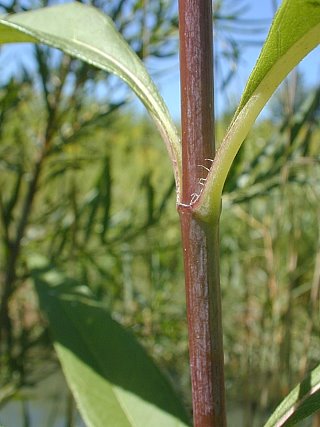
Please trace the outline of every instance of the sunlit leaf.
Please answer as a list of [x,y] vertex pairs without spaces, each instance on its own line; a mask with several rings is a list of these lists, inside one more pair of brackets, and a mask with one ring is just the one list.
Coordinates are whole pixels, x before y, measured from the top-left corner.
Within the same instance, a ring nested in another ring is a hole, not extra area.
[[208,218],[219,215],[222,190],[228,173],[235,157],[241,145],[246,137],[258,115],[278,86],[292,69],[312,50],[320,43],[320,0],[284,0],[276,15],[267,38],[256,65],[251,74],[237,110],[225,137],[217,153],[202,194],[197,203],[196,209],[203,218]]

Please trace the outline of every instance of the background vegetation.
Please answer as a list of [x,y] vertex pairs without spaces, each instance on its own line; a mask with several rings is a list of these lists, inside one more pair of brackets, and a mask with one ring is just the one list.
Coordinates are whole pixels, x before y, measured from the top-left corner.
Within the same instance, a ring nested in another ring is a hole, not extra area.
[[[136,334],[157,361],[189,406],[190,402],[182,257],[180,251],[180,231],[175,206],[174,185],[166,152],[148,119],[125,109],[126,95],[114,79],[68,57],[42,47],[34,47],[35,73],[24,70],[2,82],[0,92],[0,279],[2,296],[0,311],[0,404],[5,411],[7,401],[18,400],[22,409],[21,425],[32,425],[33,415],[27,410],[31,392],[43,379],[60,369],[53,353],[45,320],[39,315],[26,261],[34,253],[42,253],[55,265],[91,289],[106,305],[114,317]],[[320,280],[319,185],[319,136],[320,88],[305,90],[299,73],[294,73],[273,103],[274,118],[261,120],[238,156],[225,188],[221,233],[222,281],[227,391],[230,400],[243,409],[241,416],[244,426],[252,426],[257,417],[265,414],[320,360],[319,297]],[[176,15],[170,1],[102,2],[94,3],[112,16],[141,58],[172,55],[176,49]],[[72,400],[68,399],[65,408],[65,426],[76,425]],[[16,2],[2,7],[8,11],[23,9],[24,5]],[[227,54],[236,62],[242,47],[238,46]],[[227,115],[219,121],[218,135],[229,119]],[[320,425],[315,416],[313,427]],[[55,421],[48,416],[48,426]]]

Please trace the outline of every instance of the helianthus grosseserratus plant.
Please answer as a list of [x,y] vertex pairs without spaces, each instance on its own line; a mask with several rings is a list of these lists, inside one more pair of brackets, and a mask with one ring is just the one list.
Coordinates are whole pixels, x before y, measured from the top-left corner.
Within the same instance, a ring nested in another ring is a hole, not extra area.
[[[179,10],[182,108],[182,143],[162,98],[142,63],[124,40],[108,17],[92,7],[74,3],[15,14],[0,19],[0,39],[2,43],[25,42],[43,43],[61,50],[108,72],[116,74],[128,84],[144,104],[158,128],[167,147],[176,183],[177,206],[181,221],[186,286],[194,426],[199,427],[222,427],[226,425],[219,269],[219,224],[222,192],[228,173],[238,151],[263,107],[286,76],[320,42],[320,0],[284,0],[274,18],[270,31],[224,138],[217,151],[214,145],[212,22],[212,1],[180,0]],[[182,405],[160,373],[138,344],[119,326],[91,296],[83,293],[73,281],[53,269],[47,261],[37,256],[30,265],[42,308],[46,313],[54,335],[55,346],[68,382],[84,419],[89,426],[146,426],[150,427],[191,425]],[[264,427],[292,425],[320,409],[320,365],[304,381],[293,390],[272,415]]]

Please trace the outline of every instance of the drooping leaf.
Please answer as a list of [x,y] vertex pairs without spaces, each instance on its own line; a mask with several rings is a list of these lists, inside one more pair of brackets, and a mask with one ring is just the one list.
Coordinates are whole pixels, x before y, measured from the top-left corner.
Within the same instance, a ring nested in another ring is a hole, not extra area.
[[11,15],[0,18],[0,43],[31,42],[43,43],[53,47],[58,48],[67,53],[99,68],[115,74],[127,83],[144,104],[155,122],[166,144],[173,166],[176,181],[178,190],[181,176],[181,148],[177,131],[166,106],[156,87],[141,61],[119,33],[110,18],[95,8],[77,2],[68,4],[34,10]]
[[41,308],[47,316],[54,339],[54,345],[70,388],[76,401],[81,414],[89,427],[136,427],[140,426],[157,427],[161,426],[172,427],[185,427],[189,425],[185,411],[179,400],[164,377],[134,337],[112,318],[101,304],[96,301],[88,292],[88,288],[82,286],[49,266],[45,259],[37,257],[30,260],[31,272],[39,298]]
[[226,178],[235,157],[241,145],[246,137],[258,115],[279,85],[291,70],[312,50],[320,43],[320,0],[284,0],[276,14],[267,38],[257,62],[251,74],[237,110],[234,116],[224,139],[220,146],[210,171],[200,199],[198,199],[196,209],[202,218],[208,218],[219,215],[221,195]]
[[285,398],[277,408],[264,426],[265,427],[289,427],[295,425],[312,414],[320,410],[320,364],[303,381],[291,391],[289,395]]

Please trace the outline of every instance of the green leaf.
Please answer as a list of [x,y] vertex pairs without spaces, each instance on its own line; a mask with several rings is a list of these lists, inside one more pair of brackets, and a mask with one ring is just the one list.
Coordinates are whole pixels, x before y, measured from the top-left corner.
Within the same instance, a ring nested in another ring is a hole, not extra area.
[[179,196],[179,184],[181,176],[181,147],[177,131],[166,106],[154,83],[140,60],[116,29],[111,19],[95,8],[77,2],[68,4],[51,7],[15,14],[0,18],[0,43],[27,42],[39,42],[60,49],[69,54],[102,69],[115,74],[127,83],[137,95],[146,107],[156,124],[166,144],[172,162]]
[[114,427],[138,427],[142,426],[155,427],[186,427],[189,423],[184,409],[166,380],[140,345],[121,325],[114,321],[102,305],[90,295],[87,287],[81,286],[49,266],[45,259],[37,257],[30,260],[29,264],[42,309],[46,313],[54,339],[54,344],[65,375],[84,420],[89,427],[104,427],[110,425]]
[[293,389],[290,393],[280,404],[264,426],[265,427],[288,427],[296,424],[312,414],[320,410],[320,365],[305,378],[303,382]]
[[221,195],[226,178],[234,159],[241,145],[246,137],[258,115],[278,86],[292,69],[312,50],[320,43],[320,0],[284,0],[273,21],[269,34],[247,84],[238,108],[233,118],[226,135],[219,149],[207,178],[207,182],[200,198],[196,203],[195,210],[204,219],[208,220],[213,217],[218,217],[220,212]]
[[251,74],[244,92],[236,114],[244,107],[253,95],[261,83],[267,80],[269,84],[273,86],[271,94],[278,85],[290,71],[294,67],[313,49],[319,44],[320,38],[319,34],[320,24],[320,0],[285,0],[276,14],[266,42],[263,47],[257,62]]

